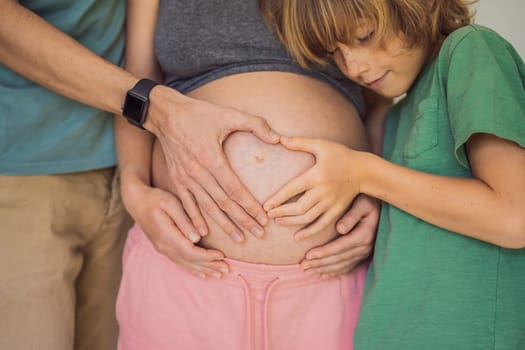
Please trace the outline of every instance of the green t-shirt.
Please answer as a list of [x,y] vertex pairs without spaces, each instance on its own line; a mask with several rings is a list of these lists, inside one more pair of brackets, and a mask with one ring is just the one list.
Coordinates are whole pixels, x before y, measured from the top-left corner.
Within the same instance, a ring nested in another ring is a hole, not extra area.
[[[367,279],[360,318],[354,337],[356,350],[430,350],[525,349],[525,249],[515,250],[501,248],[436,227],[390,205],[383,204],[373,260]],[[511,45],[492,30],[471,24],[454,32],[445,40],[437,57],[425,67],[403,100],[390,111],[387,121],[384,152],[386,158],[397,164],[428,173],[457,177],[472,177],[465,148],[466,141],[475,133],[490,133],[525,146],[525,65]]]
[[[116,164],[113,137],[113,119],[110,114],[70,100],[28,80],[0,64],[0,174],[20,175],[39,174],[52,174],[81,171],[108,167]],[[21,0],[20,3],[100,56],[116,64],[121,64],[124,45],[124,0]]]

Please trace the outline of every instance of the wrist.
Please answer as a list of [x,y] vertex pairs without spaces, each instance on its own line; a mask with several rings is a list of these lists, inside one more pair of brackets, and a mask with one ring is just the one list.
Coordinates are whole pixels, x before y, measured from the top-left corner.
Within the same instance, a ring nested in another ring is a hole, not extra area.
[[381,161],[381,158],[375,154],[370,152],[362,152],[354,151],[358,153],[358,162],[353,164],[354,167],[358,164],[357,168],[359,169],[358,181],[359,185],[359,192],[371,196],[376,197],[376,194],[374,192],[376,188],[375,179],[374,177],[377,172],[376,170],[378,161]]
[[133,169],[130,167],[126,168],[120,167],[120,174],[121,186],[122,192],[132,192],[135,188],[139,187],[144,186],[150,187],[151,185],[150,176],[146,172]]
[[179,93],[173,89],[163,85],[159,85],[151,90],[149,98],[149,108],[143,128],[149,131],[158,137],[166,127],[169,118],[175,117],[174,111],[179,112],[184,101],[187,97]]
[[134,212],[133,208],[135,206],[132,204],[143,201],[144,196],[144,190],[151,187],[149,180],[145,179],[145,177],[131,172],[127,172],[121,171],[121,193],[123,202],[126,208],[130,213]]
[[139,79],[133,87],[127,91],[124,103],[122,109],[122,114],[127,120],[131,124],[139,128],[144,129],[143,125],[146,121],[150,103],[150,93],[159,83],[150,79],[145,78],[143,79]]

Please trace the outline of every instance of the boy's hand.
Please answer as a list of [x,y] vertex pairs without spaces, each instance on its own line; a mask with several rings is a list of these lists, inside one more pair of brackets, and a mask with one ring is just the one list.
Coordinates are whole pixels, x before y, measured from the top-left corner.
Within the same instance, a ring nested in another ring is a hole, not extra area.
[[[355,156],[360,152],[353,151],[342,145],[334,142],[318,139],[298,138],[300,137],[288,138],[282,137],[281,142],[286,148],[312,153],[316,158],[316,164],[304,173],[291,181],[265,202],[264,207],[270,218],[274,219],[277,224],[286,225],[304,225],[312,223],[296,233],[295,238],[299,240],[311,236],[326,227],[344,212],[352,201],[359,193],[359,181],[361,168]],[[297,201],[284,204],[289,199],[299,194],[303,194]]]

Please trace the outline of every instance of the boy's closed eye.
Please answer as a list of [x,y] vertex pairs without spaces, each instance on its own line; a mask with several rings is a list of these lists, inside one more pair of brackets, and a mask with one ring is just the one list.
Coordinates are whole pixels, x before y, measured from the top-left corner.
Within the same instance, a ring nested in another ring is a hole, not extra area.
[[374,30],[370,30],[365,33],[358,36],[357,37],[357,42],[362,45],[368,43],[373,39],[375,32]]

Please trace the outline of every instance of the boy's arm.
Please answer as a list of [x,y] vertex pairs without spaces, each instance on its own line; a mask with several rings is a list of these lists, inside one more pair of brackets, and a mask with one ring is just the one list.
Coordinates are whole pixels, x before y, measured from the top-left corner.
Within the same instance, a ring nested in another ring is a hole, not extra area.
[[458,178],[429,174],[402,167],[365,153],[356,153],[356,161],[362,165],[362,173],[353,178],[359,181],[361,191],[381,199],[415,216],[442,228],[506,248],[525,248],[525,163],[525,149],[513,142],[490,134],[477,133],[473,135],[467,142],[469,160],[474,178]]
[[[264,204],[270,210],[269,215],[284,224],[300,224],[307,223],[308,218],[322,215],[321,220],[329,220],[337,216],[360,192],[375,197],[427,222],[450,231],[506,248],[525,248],[525,242],[525,168],[525,148],[514,142],[487,133],[476,133],[467,140],[467,151],[473,178],[444,176],[421,172],[392,163],[371,153],[352,150],[336,143],[320,139],[291,138],[280,141],[288,148],[315,154],[316,164],[304,174],[290,182]],[[298,201],[275,208],[288,199],[302,192],[306,192]]]

